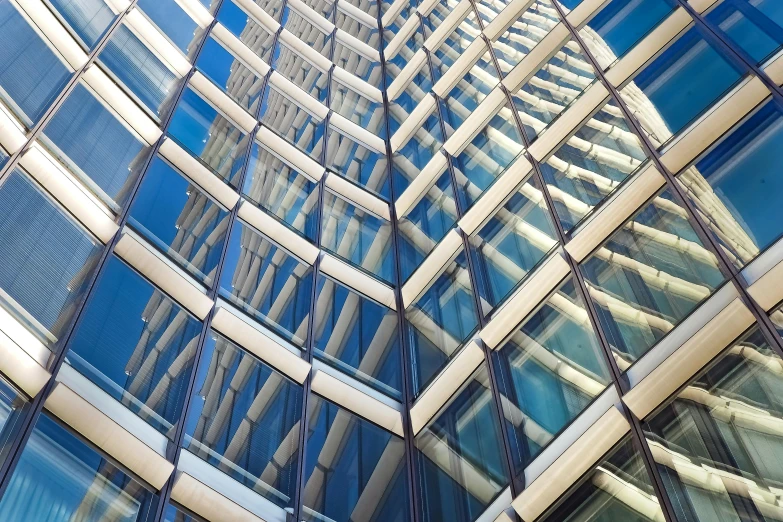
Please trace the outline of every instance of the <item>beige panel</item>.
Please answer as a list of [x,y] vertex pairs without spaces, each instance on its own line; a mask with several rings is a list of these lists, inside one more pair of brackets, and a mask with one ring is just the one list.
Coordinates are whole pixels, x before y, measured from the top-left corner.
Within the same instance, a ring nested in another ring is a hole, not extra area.
[[511,0],[506,6],[484,29],[485,36],[492,42],[496,41],[512,24],[516,22],[521,15],[533,4],[535,0]]
[[387,87],[387,96],[389,101],[392,102],[401,94],[415,75],[426,63],[426,53],[423,49],[419,49],[391,84]]
[[78,70],[86,64],[88,57],[79,45],[41,0],[12,0],[24,10],[23,15],[34,24],[32,28],[44,35],[48,41],[66,61],[73,70]]
[[452,10],[444,20],[427,39],[424,43],[424,47],[433,53],[448,37],[459,25],[468,13],[472,9],[470,0],[461,0]]
[[569,273],[569,266],[560,251],[555,251],[549,258],[534,271],[495,314],[480,333],[482,339],[491,349],[497,349],[502,341],[546,298]]
[[752,313],[742,302],[741,298],[737,297],[686,341],[624,396],[623,400],[638,418],[643,419],[693,376],[751,325],[754,320]]
[[513,513],[509,511],[511,510],[507,510],[503,512],[495,519],[495,521],[493,522],[515,522],[515,518],[513,517]]
[[429,14],[439,2],[441,0],[422,0],[419,4],[418,9],[417,7],[417,12],[423,16],[428,16]]
[[212,301],[197,284],[156,254],[140,240],[126,230],[115,247],[115,253],[135,268],[162,290],[171,296],[192,313],[202,320],[208,315],[213,305]]
[[118,227],[109,209],[91,193],[47,151],[39,143],[34,143],[32,147],[24,152],[20,160],[22,167],[78,220],[89,230],[104,243],[108,243],[117,231]]
[[440,153],[436,153],[433,157],[414,179],[401,195],[397,199],[395,203],[395,208],[398,218],[402,217],[413,208],[436,182],[446,169],[448,165],[446,156]]
[[279,37],[283,42],[320,69],[325,74],[332,67],[332,62],[327,58],[322,55],[316,50],[308,45],[286,29],[283,29],[280,33]]
[[502,82],[512,93],[519,89],[539,68],[542,65],[553,56],[562,45],[568,40],[570,33],[566,26],[561,21],[524,57],[520,63],[515,66]]
[[335,66],[332,73],[333,78],[373,101],[379,103],[383,102],[382,92],[376,87],[371,85],[362,79],[339,66]]
[[484,352],[475,341],[471,341],[441,372],[432,383],[416,401],[410,411],[410,418],[414,437],[425,426],[448,401],[466,381],[475,370],[484,360]]
[[685,9],[679,7],[654,29],[640,42],[607,71],[606,77],[613,86],[619,87],[648,61],[652,58],[681,32],[692,23],[692,19]]
[[714,4],[716,3],[716,0],[688,0],[688,4],[690,4],[697,13],[704,13],[708,9]]
[[192,87],[204,96],[232,121],[242,128],[245,132],[250,133],[255,128],[256,122],[255,118],[233,100],[199,71],[195,71],[189,82]]
[[159,150],[161,154],[187,177],[202,188],[224,206],[228,209],[232,209],[239,199],[239,195],[195,158],[175,142],[168,138],[165,138]]
[[602,83],[595,81],[580,95],[576,101],[547,128],[530,147],[530,154],[539,161],[546,157],[582,123],[593,114],[596,109],[609,99],[610,93]]
[[325,170],[321,165],[266,127],[261,125],[256,135],[256,139],[267,147],[297,170],[317,183],[323,177]]
[[404,438],[402,414],[388,405],[360,391],[322,371],[315,371],[312,379],[311,386],[312,391],[397,435]]
[[685,167],[703,151],[739,121],[768,96],[770,92],[758,77],[754,76],[707,114],[695,125],[669,147],[661,157],[662,164],[673,173],[678,172]]
[[138,7],[134,7],[124,18],[124,22],[135,35],[147,43],[162,60],[166,64],[172,68],[181,77],[185,76],[191,69],[191,64],[178,48],[173,45],[149,20],[146,16],[142,14]]
[[387,221],[391,220],[389,205],[384,201],[338,175],[331,175],[326,178],[326,186],[358,206]]
[[430,93],[427,94],[406,119],[402,123],[398,129],[391,138],[390,142],[392,153],[396,152],[405,145],[414,134],[418,131],[422,123],[436,110],[436,102],[434,96]]
[[[780,261],[770,268],[756,280],[751,285],[748,289],[750,295],[764,310],[769,311],[776,306],[779,302],[783,301],[783,261]],[[772,253],[774,247],[767,252]],[[754,263],[749,266],[755,268]],[[757,261],[761,261],[760,257]]]
[[8,314],[4,309],[0,308],[0,372],[7,377],[17,386],[31,397],[35,397],[52,376],[44,367],[50,352],[15,319]]
[[248,67],[260,76],[264,76],[270,71],[270,66],[255,53],[252,51],[238,38],[221,24],[217,23],[213,28],[210,34],[224,44],[237,57]]
[[393,289],[371,276],[340,259],[330,254],[323,254],[320,265],[321,271],[340,282],[383,305],[396,311],[396,301]]
[[506,95],[498,85],[484,98],[474,111],[473,111],[444,144],[444,149],[453,156],[457,156],[498,112],[504,105],[507,101]]
[[577,262],[581,262],[586,257],[615,230],[619,227],[637,210],[665,184],[665,179],[651,161],[589,217],[587,221],[578,228],[573,238],[567,243],[565,248]]
[[310,364],[281,344],[272,337],[264,332],[258,327],[254,326],[220,305],[217,309],[212,321],[212,327],[241,346],[248,351],[297,382],[303,383],[310,371]]
[[446,235],[435,247],[407,280],[402,289],[403,306],[407,308],[431,285],[442,271],[459,253],[463,245],[462,238],[456,230],[452,229]]
[[263,520],[191,476],[183,472],[178,472],[171,493],[171,498],[175,501],[208,520],[214,522],[264,522]]
[[468,235],[472,234],[485,224],[502,203],[513,193],[516,188],[531,172],[533,165],[521,154],[492,185],[482,194],[480,198],[458,222],[458,227]]
[[783,52],[781,52],[772,60],[764,67],[764,72],[778,85],[783,85]]
[[319,254],[318,248],[271,216],[249,202],[243,200],[240,206],[238,214],[241,219],[249,224],[281,246],[305,262],[311,265],[315,263],[315,261]]
[[21,124],[5,107],[0,104],[0,145],[10,154],[14,154],[24,146],[27,141],[25,134],[25,130]]
[[351,17],[372,28],[377,27],[377,19],[371,16],[359,8],[347,2],[337,2],[337,8]]
[[366,145],[377,153],[385,154],[385,144],[384,140],[355,123],[349,120],[340,114],[333,112],[330,118],[329,124],[340,130],[345,134]]
[[213,18],[211,14],[203,4],[197,0],[175,0],[182,8],[200,27],[205,28],[212,22]]
[[130,0],[105,0],[106,5],[110,8],[115,15],[116,15],[126,10],[131,4]]
[[335,38],[337,42],[345,44],[353,50],[371,60],[376,62],[380,62],[380,54],[378,50],[372,47],[345,31],[338,28],[335,34]]
[[608,3],[608,0],[585,0],[569,13],[566,17],[569,23],[575,27],[580,27],[583,23],[594,15],[598,10],[602,8],[604,4]]
[[[398,16],[403,9],[405,7],[409,4],[408,0],[394,0],[394,1],[387,11],[382,15],[381,22],[382,26],[385,27],[392,24]],[[408,18],[408,22],[412,19],[418,19],[414,16]]]
[[535,480],[513,501],[512,505],[524,522],[532,522],[542,515],[548,508],[598,462],[631,428],[622,414],[614,405],[608,411]]
[[476,38],[437,82],[432,90],[441,97],[446,97],[449,93],[488,50],[486,43],[480,38]]
[[174,466],[163,457],[123,428],[61,382],[55,386],[45,403],[45,408],[54,414],[102,450],[121,463],[156,489],[161,489],[173,471]]
[[[419,21],[416,16],[412,16],[407,19],[398,32],[386,46],[384,49],[384,53],[387,61],[393,58],[403,47],[413,33],[418,29]],[[400,11],[407,0],[398,0],[394,5],[399,7]],[[395,20],[393,18],[388,22],[383,23],[384,28],[385,27]],[[383,18],[386,19],[391,12],[391,10],[385,14]]]

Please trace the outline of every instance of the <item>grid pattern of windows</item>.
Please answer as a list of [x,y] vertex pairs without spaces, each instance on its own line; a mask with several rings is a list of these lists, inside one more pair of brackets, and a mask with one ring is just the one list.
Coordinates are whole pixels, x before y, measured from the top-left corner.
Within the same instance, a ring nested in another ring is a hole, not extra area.
[[104,521],[143,522],[229,521],[292,522],[783,521],[783,179],[776,150],[783,142],[783,3],[769,0],[0,0],[0,521]]

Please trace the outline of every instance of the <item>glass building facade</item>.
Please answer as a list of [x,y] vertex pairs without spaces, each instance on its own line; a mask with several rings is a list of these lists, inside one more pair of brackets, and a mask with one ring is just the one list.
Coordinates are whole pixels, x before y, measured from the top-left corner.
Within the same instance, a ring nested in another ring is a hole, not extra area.
[[775,149],[783,146],[783,3],[779,0],[0,0],[0,522],[783,522],[783,163]]

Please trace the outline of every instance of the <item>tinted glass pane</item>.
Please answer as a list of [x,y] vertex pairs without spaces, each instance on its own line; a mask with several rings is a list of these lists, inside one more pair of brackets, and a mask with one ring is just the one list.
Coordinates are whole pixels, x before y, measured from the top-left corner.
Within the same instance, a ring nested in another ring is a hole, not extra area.
[[610,375],[596,335],[593,330],[586,308],[575,288],[573,280],[569,278],[540,308],[520,325],[501,349],[494,352],[495,370],[501,395],[509,401],[504,407],[504,425],[508,433],[515,473],[520,474],[544,448],[604,390],[610,381]]
[[211,285],[223,247],[229,219],[228,212],[210,198],[195,185],[180,175],[173,167],[160,157],[156,157],[146,172],[130,213],[129,222],[133,228],[195,278],[207,285]]
[[281,507],[291,507],[296,484],[297,460],[303,389],[218,334],[211,332],[207,339],[202,356],[186,427],[185,448]]
[[159,431],[171,437],[174,433],[173,426],[178,422],[185,396],[202,324],[117,258],[112,256],[105,267],[70,342],[66,362],[137,414]]
[[[546,34],[554,28],[559,21],[559,17],[556,10],[550,0],[537,0],[491,45],[495,52],[501,72],[506,75],[535,47]],[[480,6],[478,11],[483,12]]]
[[707,20],[718,27],[726,36],[740,47],[757,63],[761,63],[783,45],[783,4],[774,0],[726,0],[721,3],[706,16]]
[[299,106],[291,99],[276,89],[268,88],[261,110],[260,121],[265,125],[320,163],[323,146],[325,126],[322,120]]
[[310,408],[304,472],[305,484],[302,493],[302,520],[309,522],[328,520],[336,522],[348,522],[360,520],[383,522],[407,522],[409,518],[408,493],[403,440],[318,396],[312,395],[309,399]]
[[[340,29],[373,48],[377,48],[379,39],[377,26],[371,25],[357,19],[340,8],[340,4],[338,2],[338,8],[335,14],[335,25]],[[365,70],[361,69],[360,73],[356,75],[365,78]],[[378,67],[377,75],[380,77],[380,67]],[[335,48],[335,57],[338,57],[338,52]],[[340,63],[335,59],[335,63]]]
[[446,98],[442,100],[441,107],[447,134],[454,132],[480,104],[497,84],[498,80],[495,76],[484,74],[477,67],[473,67],[450,92]]
[[161,31],[168,39],[184,53],[190,57],[194,54],[198,43],[201,39],[203,31],[196,23],[175,0],[137,0],[137,5],[143,12]]
[[116,211],[123,207],[129,198],[136,179],[147,159],[150,147],[138,137],[136,133],[130,131],[127,123],[120,121],[111,110],[82,84],[78,84],[43,130],[47,144],[54,154],[104,202]]
[[[268,63],[271,63],[271,54],[274,37],[273,33],[256,21],[230,0],[224,0],[217,17],[218,21],[236,36],[260,57]],[[274,16],[271,11],[267,11],[267,13]]]
[[77,305],[83,297],[101,248],[100,244],[53,202],[21,171],[17,170],[6,177],[0,186],[0,303],[37,334],[46,345],[52,345],[57,341],[72,318]]
[[0,463],[3,462],[8,454],[13,439],[21,428],[23,419],[29,408],[29,403],[27,398],[13,386],[4,379],[0,377]]
[[[338,42],[335,46],[333,62],[369,84],[379,89],[382,89],[382,68],[380,62],[364,55],[343,44]],[[372,48],[375,44],[370,44]]]
[[324,32],[311,23],[294,9],[287,8],[284,13],[281,23],[284,27],[300,40],[313,49],[317,51],[327,58],[331,58],[331,35]]
[[327,104],[328,86],[328,73],[316,66],[306,59],[296,51],[287,45],[280,43],[276,48],[273,60],[273,65],[276,71],[306,92],[311,96],[325,105]]
[[174,505],[169,505],[164,512],[162,522],[202,522],[202,519],[193,515]]
[[388,199],[389,195],[388,172],[388,162],[385,152],[378,152],[339,132],[332,129],[329,134],[327,149],[326,166],[384,199]]
[[216,84],[231,98],[251,114],[256,114],[260,103],[260,98],[263,93],[263,79],[219,43],[212,37],[208,37],[200,53],[195,66]]
[[338,82],[332,81],[330,108],[378,137],[385,137],[385,121],[382,100],[373,100]]
[[87,48],[92,48],[97,44],[99,39],[115,19],[115,15],[109,6],[104,0],[46,0],[52,6],[66,24],[77,36]]
[[416,471],[419,476],[421,503],[418,507],[423,521],[430,522],[450,521],[469,522],[476,519],[502,490],[508,480],[505,474],[499,424],[493,399],[486,367],[482,366],[442,409],[438,416],[417,434],[414,442],[417,450],[415,454]]
[[9,521],[42,522],[100,521],[109,520],[120,522],[151,522],[154,518],[157,498],[150,492],[52,419],[46,414],[42,414],[39,418],[0,502],[0,519]]

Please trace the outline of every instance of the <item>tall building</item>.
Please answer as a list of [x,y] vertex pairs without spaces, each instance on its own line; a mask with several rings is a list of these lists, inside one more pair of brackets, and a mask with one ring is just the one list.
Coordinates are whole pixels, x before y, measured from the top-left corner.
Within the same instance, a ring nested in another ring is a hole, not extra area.
[[769,0],[0,0],[0,522],[557,522],[783,522],[783,159],[783,1]]

